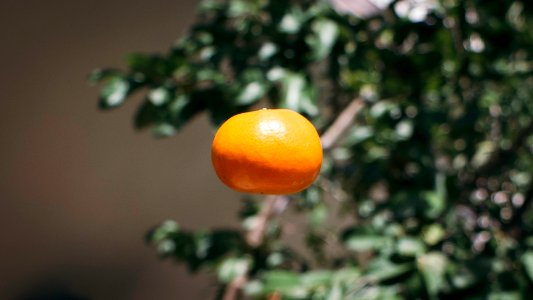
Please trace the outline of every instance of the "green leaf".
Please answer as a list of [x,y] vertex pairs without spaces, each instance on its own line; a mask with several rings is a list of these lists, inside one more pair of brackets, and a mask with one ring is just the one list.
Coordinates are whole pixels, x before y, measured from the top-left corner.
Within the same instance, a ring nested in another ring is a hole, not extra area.
[[160,106],[166,103],[170,100],[171,96],[171,93],[166,89],[162,87],[158,87],[158,88],[153,89],[148,93],[147,97],[150,102],[154,105],[156,106]]
[[311,287],[322,286],[328,285],[331,281],[333,276],[333,272],[321,270],[319,271],[308,272],[303,274],[302,275],[300,280],[302,285]]
[[104,80],[108,80],[115,77],[121,76],[122,74],[120,71],[112,69],[96,69],[91,72],[88,77],[88,81],[91,83],[97,83]]
[[282,80],[284,89],[282,106],[294,110],[299,110],[299,105],[305,91],[305,78],[302,74],[296,73],[287,73],[285,77]]
[[265,283],[273,287],[276,286],[287,286],[292,287],[292,286],[300,283],[300,281],[298,275],[292,272],[286,271],[276,270],[278,271],[273,271],[267,272],[263,275],[263,279]]
[[425,229],[423,233],[424,241],[429,245],[434,245],[440,242],[444,237],[446,232],[440,224],[431,224],[430,226]]
[[358,290],[354,290],[347,294],[347,297],[342,299],[354,299],[377,300],[404,300],[405,298],[401,296],[401,288],[397,285],[395,286],[371,286],[362,288]]
[[250,15],[257,14],[260,8],[260,1],[238,0],[234,0],[229,2],[229,4],[228,15],[232,17],[240,17],[244,15]]
[[275,44],[271,42],[267,42],[262,45],[258,53],[258,56],[261,61],[265,61],[272,57],[272,56],[278,52],[278,48]]
[[398,123],[395,128],[395,135],[398,140],[408,140],[412,135],[414,130],[414,126],[412,121],[408,120],[403,120],[399,122]]
[[344,140],[344,144],[347,146],[353,146],[361,143],[367,140],[373,136],[374,134],[374,130],[372,127],[368,126],[352,126],[348,131]]
[[134,120],[134,125],[136,129],[142,129],[152,124],[157,120],[159,113],[159,111],[157,107],[150,102],[149,101],[145,101],[138,109],[135,115]]
[[199,101],[191,101],[190,96],[183,94],[178,95],[169,103],[168,110],[170,117],[175,128],[179,128],[188,122],[193,116],[204,108],[203,106],[199,105]]
[[204,68],[197,70],[194,74],[196,83],[205,82],[207,83],[212,82],[216,83],[223,84],[225,80],[225,75],[224,75],[217,70],[211,69]]
[[150,100],[144,102],[137,111],[134,120],[134,125],[136,129],[143,129],[151,125],[154,125],[152,129],[154,136],[159,137],[166,137],[174,135],[178,129],[197,113],[198,113],[201,108],[196,106],[188,100],[190,98],[184,95],[179,95],[166,105],[157,106]]
[[198,95],[178,94],[173,97],[168,103],[159,108],[159,110],[151,111],[153,121],[158,121],[169,124],[176,130],[180,129],[184,125],[193,117],[206,108],[206,105]]
[[172,60],[158,54],[154,54],[135,53],[129,54],[126,58],[126,62],[132,72],[138,76],[146,77],[154,81],[160,81],[160,79],[172,75],[172,72],[176,69],[178,65],[176,60]]
[[166,123],[160,123],[155,125],[152,129],[152,133],[153,133],[155,137],[168,137],[173,135],[176,133],[176,129],[172,124]]
[[428,293],[432,299],[437,299],[438,294],[443,288],[446,284],[445,272],[447,263],[447,258],[442,253],[436,252],[431,252],[424,255],[419,256],[417,260],[417,267],[421,272],[425,281]]
[[100,108],[110,108],[119,106],[123,103],[127,96],[130,90],[130,82],[123,77],[119,76],[113,76],[105,82],[101,90],[100,97]]
[[524,187],[524,188],[529,184],[530,184],[532,178],[532,174],[531,174],[527,172],[518,172],[515,174],[511,174],[511,179],[513,183],[520,187]]
[[325,299],[328,300],[341,300],[345,299],[345,297],[344,292],[339,284],[334,284],[332,288],[329,290]]
[[218,277],[222,282],[227,283],[231,282],[234,278],[246,275],[251,268],[252,262],[249,258],[239,258],[229,257],[231,258],[224,259],[219,266],[217,271]]
[[346,246],[350,249],[355,251],[359,251],[378,250],[382,248],[391,244],[393,240],[388,237],[384,236],[355,234],[348,237],[345,241]]
[[390,279],[401,275],[413,270],[413,264],[411,263],[396,264],[384,258],[377,258],[372,260],[368,267],[368,270],[364,277],[374,281],[378,282]]
[[170,220],[167,220],[149,232],[147,236],[147,241],[150,243],[157,243],[167,238],[169,235],[177,233],[180,229],[179,225],[174,221]]
[[285,258],[283,254],[279,252],[274,252],[270,254],[269,254],[266,260],[267,265],[272,268],[280,266],[285,260]]
[[315,116],[318,114],[317,99],[316,91],[310,85],[303,74],[291,72],[284,72],[281,79],[282,87],[282,95],[281,102],[279,106],[285,108],[305,113],[311,116]]
[[235,107],[227,104],[219,99],[214,99],[208,103],[209,111],[209,115],[211,122],[217,126],[221,125],[225,121],[240,111]]
[[453,271],[452,283],[456,288],[461,289],[465,289],[472,286],[476,283],[477,279],[477,276],[470,270],[466,268],[461,268]]
[[531,280],[533,281],[533,251],[528,251],[522,255],[522,264],[524,265],[526,272]]
[[334,272],[332,281],[341,283],[346,284],[351,284],[357,279],[361,277],[361,272],[359,269],[352,267],[348,267],[336,271]]
[[416,238],[412,237],[403,237],[398,240],[397,245],[396,243],[398,253],[405,256],[412,256],[412,257],[423,254],[426,250],[424,243],[420,240]]
[[285,296],[292,297],[296,297],[300,298],[305,297],[308,293],[307,289],[301,285],[301,282],[298,274],[286,271],[273,271],[265,273],[263,276],[264,290],[267,293],[278,292]]
[[503,292],[493,292],[489,294],[487,299],[490,300],[522,300],[524,299],[519,291],[507,291]]
[[305,20],[305,16],[301,9],[297,8],[293,6],[290,12],[284,15],[279,24],[279,31],[284,33],[291,34],[295,34],[299,31],[303,24]]
[[231,253],[241,253],[244,246],[241,233],[237,231],[220,229],[215,231],[206,233],[198,232],[196,234],[196,255],[203,261],[211,261],[215,262]]
[[422,197],[424,200],[427,207],[425,211],[425,215],[429,218],[437,218],[443,212],[446,207],[445,199],[440,196],[439,193],[432,191],[428,191],[423,193],[422,192]]
[[309,221],[311,226],[314,227],[318,227],[322,225],[326,221],[328,214],[328,210],[327,206],[323,204],[319,204],[312,209],[309,215]]
[[194,241],[190,233],[182,230],[179,227],[174,221],[166,221],[150,231],[147,236],[146,239],[149,244],[156,247],[161,257],[173,257],[179,260],[185,260],[188,264],[194,260]]
[[259,280],[251,280],[246,283],[243,289],[244,294],[249,297],[259,297],[266,294],[264,284]]
[[266,94],[267,88],[264,83],[255,81],[247,84],[238,95],[236,99],[236,105],[250,105],[259,100]]
[[387,114],[391,114],[391,112],[393,112],[399,109],[398,104],[391,101],[383,100],[381,100],[373,105],[370,109],[370,116],[377,119],[383,117]]
[[438,171],[435,175],[435,190],[431,191],[426,191],[421,193],[421,198],[423,199],[425,206],[424,212],[425,216],[431,219],[435,219],[442,215],[446,208],[447,191],[446,182],[446,175]]
[[478,168],[487,163],[493,153],[493,152],[497,151],[497,145],[492,141],[487,141],[489,140],[481,142],[477,145],[477,149],[475,154],[473,158],[472,159],[472,165],[476,168]]
[[196,8],[200,11],[198,12],[206,13],[208,12],[222,9],[224,6],[225,5],[221,2],[216,0],[203,0],[198,3],[198,7]]
[[320,60],[324,58],[329,55],[333,46],[336,41],[338,33],[338,27],[336,23],[330,20],[320,18],[314,21],[311,25],[311,35],[306,38],[306,42],[310,47],[312,51],[312,59],[316,60]]

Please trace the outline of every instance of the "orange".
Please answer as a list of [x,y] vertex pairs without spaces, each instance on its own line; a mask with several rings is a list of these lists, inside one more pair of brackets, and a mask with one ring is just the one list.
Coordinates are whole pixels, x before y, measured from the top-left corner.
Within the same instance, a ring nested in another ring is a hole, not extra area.
[[246,112],[233,116],[220,126],[212,142],[212,162],[217,175],[224,184],[237,191],[245,193],[262,194],[291,194],[299,192],[312,184],[318,175],[321,166],[323,154],[319,135],[313,125],[304,117],[298,113],[287,109],[263,109],[258,111]]

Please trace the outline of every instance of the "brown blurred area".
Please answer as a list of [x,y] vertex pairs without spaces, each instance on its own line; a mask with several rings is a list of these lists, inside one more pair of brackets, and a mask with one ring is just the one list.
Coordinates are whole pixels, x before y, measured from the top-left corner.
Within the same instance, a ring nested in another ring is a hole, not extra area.
[[210,228],[216,226],[237,226],[235,216],[239,205],[238,196],[221,185],[211,169],[209,151],[213,132],[205,116],[198,117],[176,136],[168,139],[156,140],[147,132],[134,132],[131,119],[139,99],[132,99],[123,107],[112,112],[97,111],[98,88],[86,84],[86,76],[94,67],[111,66],[123,67],[123,55],[133,52],[164,52],[177,37],[184,33],[193,20],[196,0],[114,1],[33,1],[1,1],[0,6],[0,100],[2,105],[0,121],[0,299],[25,299],[25,295],[53,290],[73,294],[82,299],[210,299],[214,291],[214,280],[206,275],[190,276],[182,266],[158,259],[155,251],[144,244],[143,237],[149,228],[168,218],[175,219],[185,228]]

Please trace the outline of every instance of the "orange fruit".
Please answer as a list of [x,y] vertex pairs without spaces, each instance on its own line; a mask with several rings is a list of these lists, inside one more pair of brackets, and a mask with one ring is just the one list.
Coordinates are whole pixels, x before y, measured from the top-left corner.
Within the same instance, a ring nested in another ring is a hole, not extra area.
[[215,135],[212,145],[212,162],[217,175],[224,184],[233,189],[240,192],[258,194],[291,194],[296,193],[306,188],[314,182],[320,170],[323,154],[319,135],[313,125],[304,117],[298,113],[287,109],[263,109],[257,111],[247,112],[235,115],[222,124]]

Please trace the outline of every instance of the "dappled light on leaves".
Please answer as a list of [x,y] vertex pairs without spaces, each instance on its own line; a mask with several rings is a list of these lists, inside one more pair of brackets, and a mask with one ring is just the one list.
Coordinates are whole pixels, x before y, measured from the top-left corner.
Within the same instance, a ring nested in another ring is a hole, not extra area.
[[[189,231],[167,221],[152,231],[147,240],[163,254],[186,264],[191,270],[208,269],[218,274],[221,298],[232,299],[236,292],[257,299],[526,299],[533,287],[533,100],[533,5],[519,0],[485,1],[466,0],[330,1],[205,0],[200,2],[197,22],[164,54],[137,54],[128,56],[126,70],[104,69],[93,72],[91,80],[102,83],[100,107],[107,110],[121,106],[136,91],[146,95],[135,116],[135,128],[150,128],[158,136],[173,135],[199,113],[206,112],[216,127],[236,114],[265,106],[295,110],[311,120],[327,143],[319,177],[309,188],[291,196],[245,197],[241,215],[244,230]],[[276,123],[268,124],[264,130],[278,130]]]

